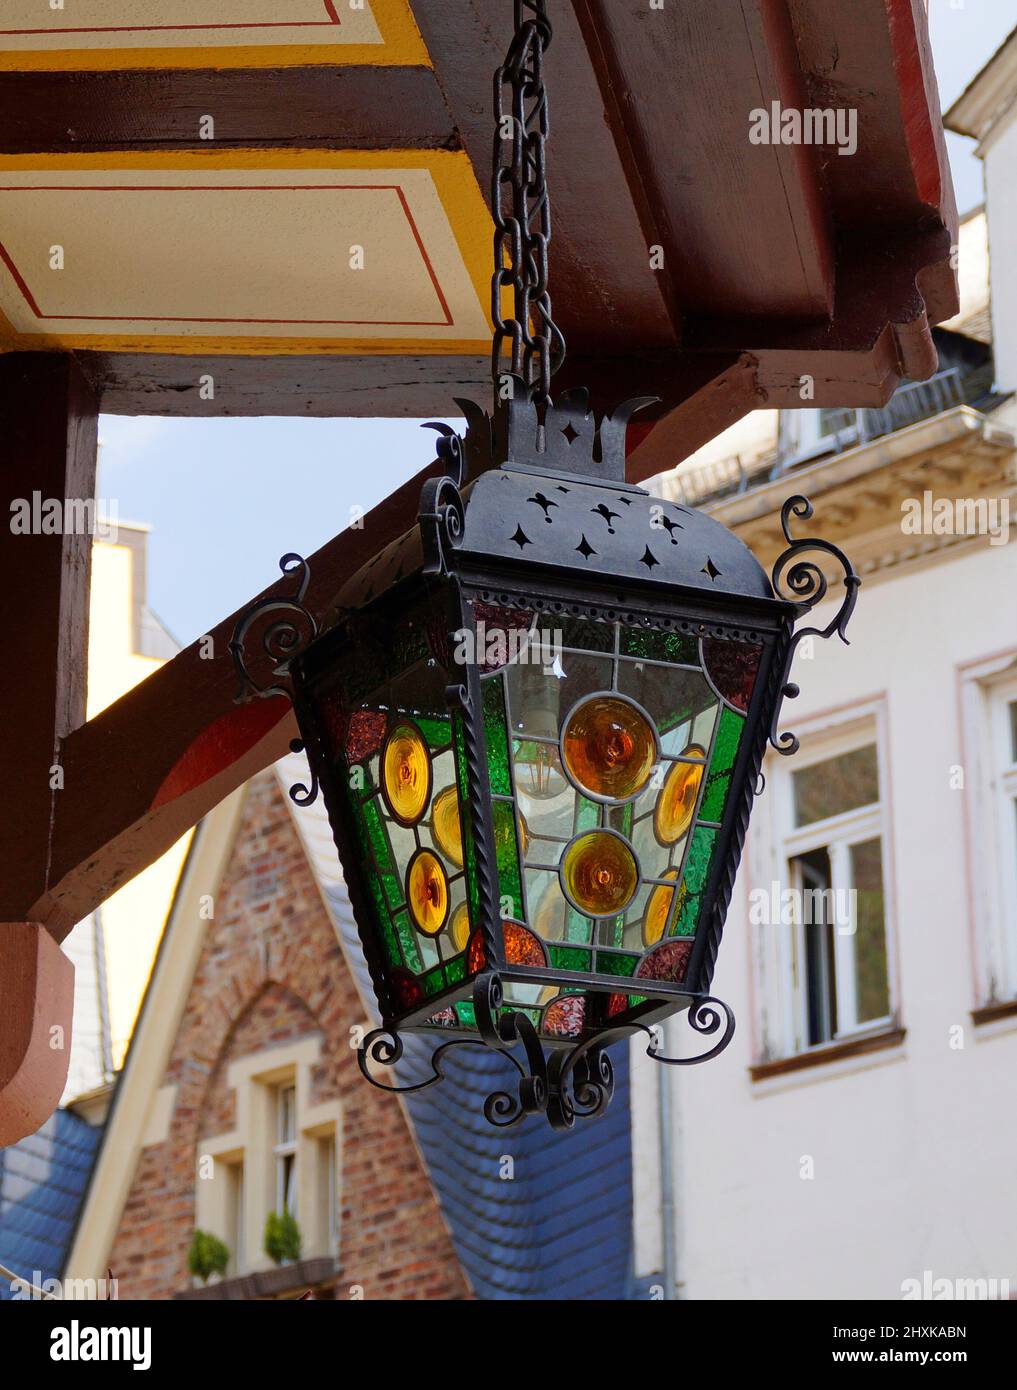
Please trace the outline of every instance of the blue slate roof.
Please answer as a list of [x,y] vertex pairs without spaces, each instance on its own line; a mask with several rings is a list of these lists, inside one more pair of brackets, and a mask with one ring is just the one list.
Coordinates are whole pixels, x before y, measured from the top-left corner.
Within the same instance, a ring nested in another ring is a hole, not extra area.
[[[102,1133],[69,1110],[57,1110],[36,1133],[5,1149],[0,1149],[0,1262],[18,1276],[32,1280],[61,1277],[81,1205]],[[0,1278],[0,1300],[12,1297],[8,1281]]]
[[[612,1049],[616,1081],[614,1097],[605,1115],[564,1133],[552,1131],[542,1117],[530,1117],[516,1128],[499,1130],[489,1125],[483,1114],[484,1098],[497,1089],[515,1090],[519,1075],[507,1060],[481,1047],[455,1048],[442,1059],[446,1081],[406,1098],[412,1122],[460,1260],[478,1297],[492,1299],[618,1300],[636,1294],[631,1278],[632,1178],[627,1047]],[[363,994],[373,997],[348,899],[342,887],[326,886],[329,902]],[[437,1040],[410,1036],[400,1070],[401,1085],[430,1075],[429,1057]],[[500,1176],[504,1156],[514,1160],[511,1181]]]

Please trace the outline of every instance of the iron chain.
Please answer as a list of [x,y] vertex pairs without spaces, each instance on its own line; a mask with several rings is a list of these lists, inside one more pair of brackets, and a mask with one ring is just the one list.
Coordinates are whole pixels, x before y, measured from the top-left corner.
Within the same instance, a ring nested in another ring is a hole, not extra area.
[[[506,58],[495,74],[495,107],[496,124],[493,167],[492,208],[495,222],[492,315],[493,324],[492,372],[497,392],[503,375],[502,356],[507,339],[511,341],[512,372],[526,381],[535,402],[550,403],[550,379],[565,359],[564,337],[554,322],[548,283],[548,249],[551,237],[550,203],[546,181],[545,153],[549,127],[547,94],[543,82],[543,55],[553,35],[544,0],[514,0],[515,33]],[[503,317],[503,287],[512,286],[512,314]]]

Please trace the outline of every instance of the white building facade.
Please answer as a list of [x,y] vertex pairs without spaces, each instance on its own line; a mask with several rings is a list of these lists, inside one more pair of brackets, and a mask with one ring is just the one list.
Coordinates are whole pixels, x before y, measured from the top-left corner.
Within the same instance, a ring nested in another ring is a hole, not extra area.
[[[951,113],[953,127],[977,135],[985,161],[996,378],[988,360],[989,294],[977,292],[986,218],[977,212],[962,224],[963,311],[940,337],[942,377],[904,392],[890,411],[825,424],[818,411],[792,431],[761,415],[756,460],[742,424],[738,467],[725,475],[713,452],[703,504],[769,562],[782,550],[780,504],[798,491],[812,498],[816,515],[798,530],[843,546],[864,578],[847,648],[835,640],[801,649],[793,675],[803,692],[784,706],[782,725],[802,738],[796,757],[768,756],[714,977],[713,992],[733,1006],[739,1025],[728,1051],[701,1068],[656,1069],[633,1044],[636,1274],[659,1272],[666,1297],[787,1299],[1017,1296],[1017,549],[1017,409],[1007,396],[1017,387],[1017,196],[1011,171],[1017,156],[1017,38],[1012,37]],[[672,1019],[666,1051],[694,1053],[695,1034]],[[697,486],[687,466],[657,485],[687,499]],[[835,612],[836,597],[816,612],[821,627]]]

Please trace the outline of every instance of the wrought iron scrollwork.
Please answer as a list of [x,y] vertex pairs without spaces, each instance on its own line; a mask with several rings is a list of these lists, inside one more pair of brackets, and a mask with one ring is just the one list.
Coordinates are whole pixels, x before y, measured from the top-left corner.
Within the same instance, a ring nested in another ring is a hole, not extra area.
[[[319,630],[317,621],[304,602],[311,574],[306,559],[295,553],[288,553],[280,559],[279,566],[284,578],[297,577],[297,591],[291,598],[270,596],[256,601],[237,623],[228,647],[241,683],[233,702],[244,703],[253,698],[266,698],[282,695],[292,699],[292,690],[287,681],[289,665],[293,658],[316,638]],[[249,669],[248,637],[268,617],[273,618],[260,631],[260,651],[271,663],[272,683],[259,684]]]
[[[294,553],[287,553],[279,562],[283,577],[297,577],[297,589],[293,598],[269,597],[256,601],[237,623],[228,646],[240,683],[234,702],[245,703],[254,698],[267,698],[281,695],[292,700],[293,693],[288,679],[290,662],[318,636],[318,622],[304,603],[311,573],[306,560]],[[272,682],[260,684],[253,678],[248,665],[248,639],[256,628],[260,631],[260,651],[271,663]],[[311,761],[310,767],[311,777],[310,786],[298,781],[288,791],[296,806],[307,807],[316,800],[319,792],[318,778]],[[293,739],[290,745],[291,752],[304,752],[303,740]]]
[[[501,1129],[517,1125],[529,1115],[545,1114],[551,1128],[561,1131],[572,1129],[577,1119],[593,1119],[605,1113],[614,1092],[614,1068],[606,1048],[614,1043],[643,1032],[650,1040],[646,1055],[668,1066],[693,1066],[717,1057],[728,1046],[735,1032],[735,1015],[728,1005],[710,995],[693,996],[686,1017],[691,1029],[708,1038],[721,1031],[721,1036],[708,1051],[687,1059],[661,1055],[655,1030],[637,1022],[606,1028],[571,1048],[553,1048],[547,1056],[535,1029],[526,1014],[505,1010],[502,983],[496,972],[483,972],[474,983],[473,1001],[479,1037],[452,1039],[437,1046],[431,1056],[432,1074],[421,1081],[396,1086],[374,1079],[369,1070],[370,1062],[394,1067],[403,1056],[403,1043],[398,1034],[381,1028],[366,1035],[357,1057],[362,1075],[376,1088],[408,1094],[421,1091],[444,1079],[441,1061],[451,1049],[462,1046],[485,1047],[496,1051],[514,1066],[520,1078],[516,1092],[505,1089],[494,1091],[484,1100],[483,1113],[490,1124]],[[521,1043],[525,1060],[520,1060],[511,1049]]]
[[808,627],[795,630],[787,649],[779,694],[772,716],[769,738],[770,745],[782,755],[793,755],[801,745],[798,737],[788,731],[777,733],[784,700],[798,697],[801,688],[789,678],[796,652],[801,642],[810,637],[827,639],[836,634],[847,645],[846,630],[857,600],[857,593],[862,581],[845,553],[832,542],[819,538],[795,538],[791,532],[792,518],[809,519],[813,516],[813,505],[801,494],[786,499],[781,512],[781,524],[787,546],[775,562],[772,573],[772,587],[778,598],[797,605],[801,613],[808,612],[826,597],[829,587],[825,573],[817,561],[800,558],[805,554],[818,552],[830,556],[843,569],[845,594],[838,611],[825,628]]
[[419,517],[421,540],[424,556],[423,573],[435,575],[450,573],[449,555],[452,550],[461,543],[465,527],[465,509],[461,495],[455,482],[448,474],[427,480],[422,490]]

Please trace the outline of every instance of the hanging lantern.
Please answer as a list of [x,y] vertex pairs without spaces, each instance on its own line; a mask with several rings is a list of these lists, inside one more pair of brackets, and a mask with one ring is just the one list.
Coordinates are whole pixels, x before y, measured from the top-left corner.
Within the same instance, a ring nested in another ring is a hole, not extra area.
[[[490,1096],[485,1113],[499,1125],[542,1111],[557,1128],[602,1111],[612,1093],[609,1045],[678,1012],[714,1044],[699,1058],[663,1060],[684,1064],[718,1055],[733,1034],[733,1014],[709,994],[720,938],[768,737],[784,753],[798,741],[774,735],[795,647],[804,635],[843,635],[860,581],[836,546],[792,538],[792,520],[812,515],[806,499],[791,497],[781,517],[788,546],[769,577],[739,538],[707,515],[658,498],[625,481],[625,428],[638,399],[598,423],[580,390],[551,401],[547,383],[560,341],[539,283],[527,283],[546,262],[546,232],[537,231],[535,251],[494,270],[496,404],[493,416],[467,401],[464,437],[440,425],[439,454],[447,472],[425,484],[418,523],[351,579],[337,598],[338,619],[321,635],[303,604],[308,572],[299,557],[285,556],[282,570],[299,581],[294,599],[259,603],[238,626],[231,647],[248,694],[291,695],[313,775],[311,789],[293,789],[302,804],[323,792],[383,1023],[361,1047],[362,1072],[399,1061],[404,1033],[430,1034],[436,1041],[434,1082],[445,1046],[472,1043],[500,1049],[520,1070],[519,1093]],[[524,20],[502,77],[513,91],[513,117],[523,155],[546,129],[546,115],[534,125],[524,109],[550,32],[544,18]],[[825,629],[794,630],[798,618],[827,594],[827,578],[805,549],[818,549],[844,569],[842,608]],[[276,659],[272,682],[258,689],[249,672],[245,643],[256,626]],[[516,289],[516,327],[499,318],[504,283]],[[513,160],[495,175],[496,222],[507,230],[500,200]],[[512,192],[528,209],[535,190],[516,179]],[[501,345],[512,338],[512,373],[502,369]]]

